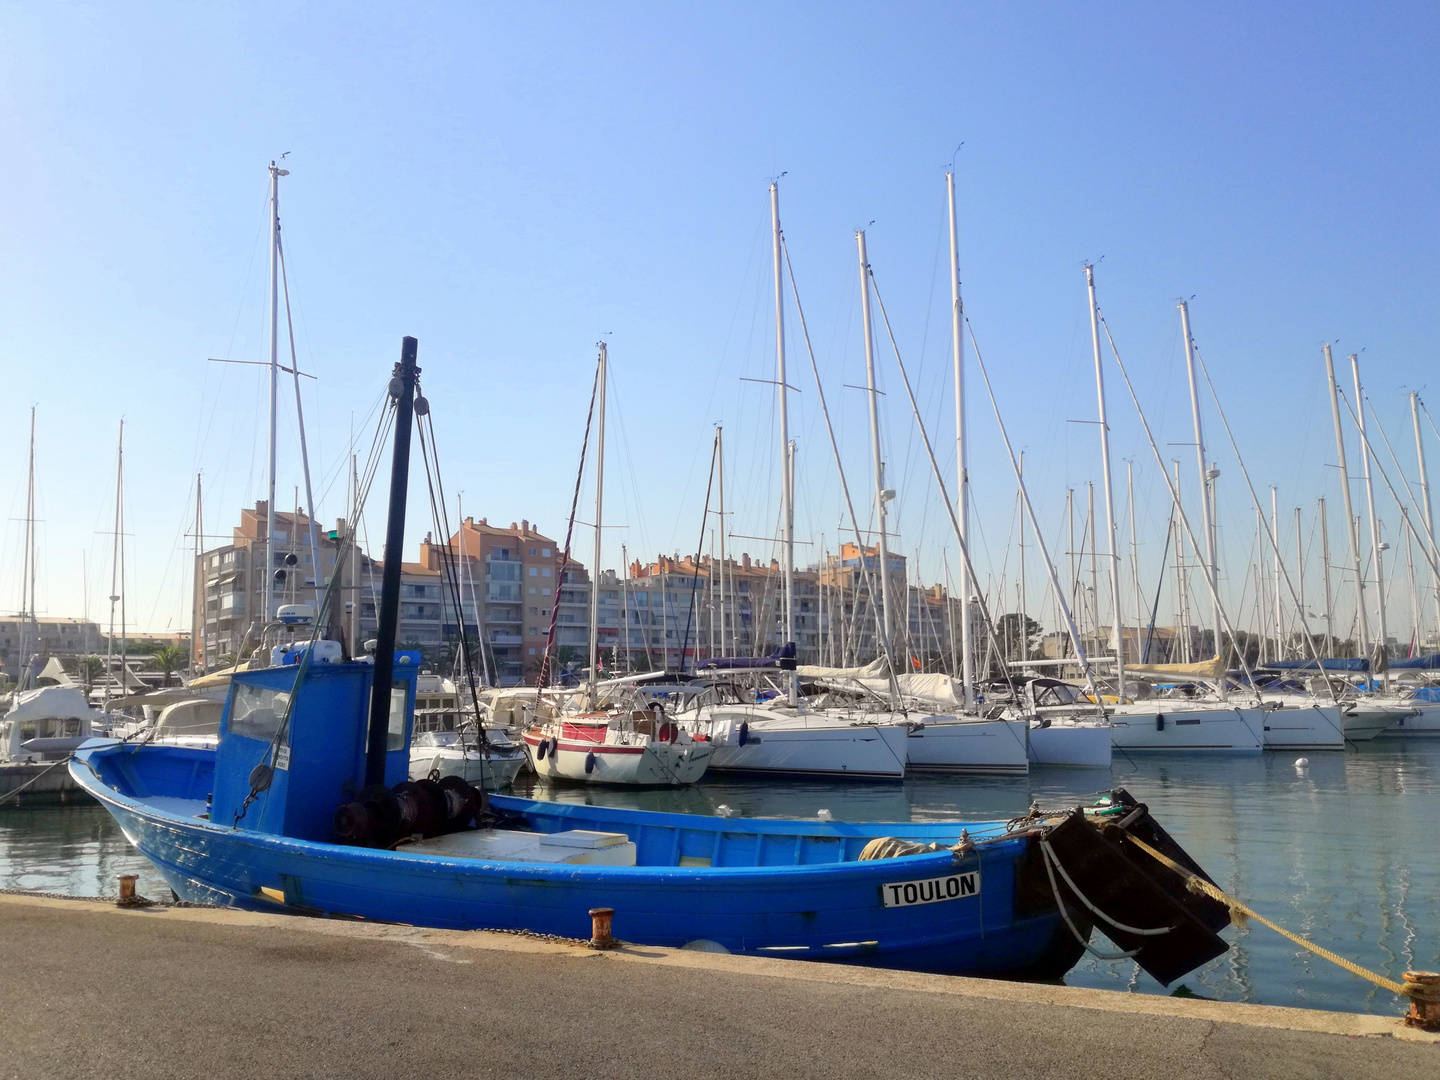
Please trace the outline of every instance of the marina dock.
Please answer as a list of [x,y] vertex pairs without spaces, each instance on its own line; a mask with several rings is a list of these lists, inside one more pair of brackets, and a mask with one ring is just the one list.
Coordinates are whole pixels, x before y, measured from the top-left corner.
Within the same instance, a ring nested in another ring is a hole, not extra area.
[[1116,993],[1046,984],[1013,983],[639,947],[597,953],[580,943],[484,932],[457,932],[205,908],[161,907],[122,910],[110,903],[0,895],[0,932],[9,1012],[0,1043],[3,1076],[221,1078],[266,1075],[351,1078],[442,1075],[581,1077],[827,1077],[1157,1077],[1434,1077],[1440,1069],[1440,1037],[1405,1028],[1397,1018]]

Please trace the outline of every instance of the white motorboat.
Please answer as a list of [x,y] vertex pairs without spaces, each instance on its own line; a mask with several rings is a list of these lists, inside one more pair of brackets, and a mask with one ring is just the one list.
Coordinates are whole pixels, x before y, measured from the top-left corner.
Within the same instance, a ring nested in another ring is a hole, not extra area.
[[676,722],[666,719],[662,709],[651,712],[629,709],[569,714],[533,724],[523,735],[526,754],[534,771],[542,777],[589,783],[662,786],[682,786],[698,782],[710,764],[714,747],[709,741],[695,737]]
[[480,745],[471,732],[444,730],[425,732],[413,736],[410,753],[409,775],[411,780],[459,776],[467,782],[490,791],[498,791],[509,787],[527,759],[525,749],[511,739],[504,729],[485,728],[485,745]]
[[101,714],[90,706],[81,688],[70,686],[43,686],[39,688],[14,692],[10,708],[0,722],[0,762],[18,763],[62,760],[83,741],[92,735],[92,725],[101,720]]

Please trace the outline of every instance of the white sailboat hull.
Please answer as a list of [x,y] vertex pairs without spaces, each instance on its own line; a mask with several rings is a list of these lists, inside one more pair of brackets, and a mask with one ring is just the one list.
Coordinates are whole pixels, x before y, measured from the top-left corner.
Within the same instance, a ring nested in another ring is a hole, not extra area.
[[1118,708],[1110,715],[1113,747],[1127,751],[1235,752],[1258,752],[1262,750],[1265,710],[1253,708],[1181,708],[1169,709],[1156,705],[1145,708],[1127,705]]
[[1393,726],[1381,732],[1381,737],[1440,737],[1440,703],[1420,702],[1408,702],[1409,707],[1416,710],[1416,715],[1403,717]]
[[1343,717],[1345,739],[1352,742],[1369,741],[1398,726],[1400,721],[1409,718],[1410,709],[1398,706],[1378,705],[1365,701],[1344,708]]
[[1284,705],[1265,715],[1263,743],[1265,750],[1344,750],[1345,736],[1339,706],[1303,705]]
[[1112,734],[1109,724],[1068,723],[1052,721],[1047,727],[1031,726],[1028,733],[1030,762],[1034,765],[1047,766],[1110,768],[1112,762]]
[[933,716],[924,718],[923,725],[909,732],[906,742],[909,772],[1015,774],[1028,772],[1027,720],[969,720],[955,717]]
[[714,771],[801,776],[844,776],[877,779],[902,779],[907,763],[908,728],[896,724],[852,722],[819,716],[774,717],[762,711],[727,710],[705,711],[685,725],[698,738],[705,738],[714,751],[710,766]]
[[641,786],[683,786],[697,782],[711,764],[713,753],[709,744],[688,739],[672,742],[653,740],[632,746],[547,736],[533,729],[524,734],[526,753],[533,770],[542,777],[588,783]]

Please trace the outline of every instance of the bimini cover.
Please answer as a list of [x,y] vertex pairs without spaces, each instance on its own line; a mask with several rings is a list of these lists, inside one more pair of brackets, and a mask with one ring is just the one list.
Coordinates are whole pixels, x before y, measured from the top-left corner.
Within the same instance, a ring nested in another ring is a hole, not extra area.
[[[1318,662],[1323,670],[1349,672],[1368,672],[1370,668],[1369,660],[1365,658],[1323,658]],[[1276,661],[1266,664],[1267,668],[1283,670],[1312,671],[1318,670],[1316,661],[1312,659],[1302,660]]]
[[167,706],[160,714],[153,729],[152,739],[218,737],[220,724],[225,702],[208,699],[190,699]]
[[48,686],[16,693],[11,709],[5,716],[4,720],[81,719],[92,720],[98,718],[100,714],[90,707],[82,690],[72,686]]
[[1218,681],[1224,677],[1226,669],[1219,655],[1198,663],[1124,666],[1125,676],[1155,682],[1164,682],[1194,680]]

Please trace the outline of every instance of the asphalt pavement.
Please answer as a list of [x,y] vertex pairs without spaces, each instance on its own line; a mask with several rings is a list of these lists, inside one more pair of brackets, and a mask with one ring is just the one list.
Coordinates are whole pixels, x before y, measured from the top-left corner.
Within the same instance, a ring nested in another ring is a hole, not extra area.
[[615,954],[507,935],[452,932],[204,909],[119,910],[109,905],[0,895],[0,1076],[20,1078],[364,1078],[437,1077],[633,1078],[637,1080],[782,1077],[788,1080],[909,1077],[1082,1078],[1338,1077],[1435,1080],[1440,1074],[1440,1038],[1416,1034],[1385,1018],[1217,1003],[632,947]]

